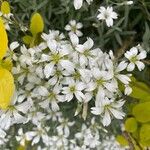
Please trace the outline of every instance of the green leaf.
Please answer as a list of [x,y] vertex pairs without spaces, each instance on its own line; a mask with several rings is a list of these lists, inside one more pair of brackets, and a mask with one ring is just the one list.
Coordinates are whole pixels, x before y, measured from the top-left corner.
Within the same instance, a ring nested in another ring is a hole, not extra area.
[[39,33],[43,32],[44,28],[44,24],[42,16],[38,13],[36,13],[32,16],[30,26],[30,30],[33,36],[37,35]]
[[125,127],[126,131],[131,132],[135,132],[137,129],[137,123],[136,119],[132,117],[133,118],[128,118],[125,122]]
[[1,12],[4,14],[9,14],[10,12],[10,6],[8,2],[7,1],[3,1],[5,2],[2,2],[1,7]]
[[146,123],[150,121],[150,102],[145,102],[143,103],[138,104],[134,107],[133,108],[132,113],[135,117],[137,121],[144,123]]
[[132,90],[133,90],[131,94],[129,95],[132,97],[138,99],[142,102],[150,101],[150,87],[144,83],[142,82],[140,82],[135,79],[133,79],[131,83]]
[[25,35],[22,39],[25,44],[29,45],[32,41],[32,37],[28,35]]
[[120,135],[119,134],[116,138],[116,141],[122,146],[128,146],[128,142],[125,138],[124,136]]
[[146,124],[142,125],[142,126],[140,130],[140,139],[141,143],[145,146],[150,146],[150,124]]

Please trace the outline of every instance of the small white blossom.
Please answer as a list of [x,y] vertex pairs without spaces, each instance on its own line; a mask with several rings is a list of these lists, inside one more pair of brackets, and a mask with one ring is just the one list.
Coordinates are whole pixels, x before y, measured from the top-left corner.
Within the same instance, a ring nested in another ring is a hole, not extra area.
[[18,131],[18,136],[16,136],[16,140],[21,143],[20,144],[20,145],[25,146],[25,143],[27,139],[26,138],[26,134],[23,133],[23,129],[21,127]]
[[85,84],[81,82],[76,82],[71,78],[70,78],[65,82],[69,85],[67,87],[63,87],[63,92],[61,93],[65,94],[65,98],[67,102],[68,100],[68,102],[72,100],[74,96],[76,97],[78,101],[82,102],[83,99],[85,99],[85,95],[82,93],[82,89],[83,91],[85,87]]
[[140,61],[144,59],[145,59],[147,54],[146,51],[142,50],[141,50],[138,55],[138,47],[133,47],[129,50],[131,51],[128,51],[124,54],[125,56],[130,62],[127,67],[127,71],[133,71],[135,68],[135,64],[139,70],[140,71],[142,71],[145,67],[144,63]]
[[[80,9],[81,8],[83,4],[83,0],[74,0],[74,6],[76,10]],[[86,0],[89,5],[92,4],[90,3],[94,1],[92,0]]]
[[84,34],[79,30],[83,27],[83,24],[79,22],[76,22],[76,20],[73,20],[69,21],[69,24],[65,26],[65,30],[70,32],[68,33],[71,34],[75,34],[79,37],[80,37]]
[[104,126],[108,126],[111,122],[111,116],[112,114],[115,118],[119,119],[123,119],[124,115],[125,117],[125,113],[123,113],[120,109],[123,105],[126,102],[121,100],[115,102],[114,100],[110,100],[107,98],[103,98],[105,99],[101,99],[100,98],[99,103],[96,104],[96,107],[92,107],[91,109],[93,110],[91,112],[96,115],[100,115],[103,114],[103,117],[102,122]]
[[108,27],[109,27],[113,26],[113,19],[117,19],[118,17],[116,16],[118,16],[116,12],[114,12],[112,7],[108,7],[106,8],[101,6],[99,10],[98,11],[100,12],[97,17],[99,21],[100,20],[105,20]]

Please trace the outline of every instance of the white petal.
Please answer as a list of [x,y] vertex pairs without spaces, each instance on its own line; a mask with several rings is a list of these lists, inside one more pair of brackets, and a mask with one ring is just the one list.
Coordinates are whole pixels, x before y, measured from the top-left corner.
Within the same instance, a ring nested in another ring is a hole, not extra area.
[[71,94],[67,94],[65,98],[68,102],[72,100],[73,98],[73,94],[69,93]]
[[95,115],[100,115],[102,112],[100,108],[98,107],[92,107],[91,109],[91,113]]
[[104,116],[102,122],[104,126],[108,126],[111,122],[111,118],[109,113],[107,109],[104,114]]
[[18,111],[20,111],[25,114],[26,112],[27,114],[27,112],[31,107],[31,103],[28,101],[24,102],[23,103],[16,106],[15,106]]
[[116,72],[119,72],[124,70],[125,68],[126,70],[127,64],[125,61],[121,61],[123,62],[120,62],[116,69]]
[[24,123],[26,120],[26,118],[20,115],[17,111],[13,111],[14,119],[15,119],[15,123],[20,124],[20,123]]
[[47,96],[49,93],[46,87],[42,86],[41,85],[38,89],[39,94],[42,96]]
[[137,55],[137,59],[140,60],[145,59],[147,54],[147,52],[145,51],[141,51],[139,55]]
[[61,60],[60,62],[61,66],[69,72],[74,72],[74,68],[75,68],[74,64],[68,60]]
[[136,56],[138,53],[138,49],[136,47],[132,47],[130,50],[130,51],[132,55],[132,56]]
[[130,84],[128,83],[132,80],[126,75],[120,74],[116,76],[121,82],[125,84]]
[[50,77],[54,67],[54,63],[50,63],[46,65],[44,69],[44,73],[47,79],[48,78]]
[[50,50],[51,51],[54,53],[57,51],[57,46],[58,46],[56,41],[54,40],[49,40],[47,43],[48,47]]
[[144,63],[140,61],[136,61],[136,64],[139,70],[140,71],[141,71],[145,68],[145,64]]
[[78,91],[76,91],[75,94],[76,98],[81,102],[84,101],[82,100],[86,98],[84,94],[82,92]]
[[107,20],[106,18],[106,23],[108,27],[114,26],[113,25],[113,19],[112,18],[108,18]]
[[72,33],[70,34],[69,35],[70,39],[72,44],[74,45],[72,46],[75,46],[79,44],[79,39],[77,35]]
[[14,42],[10,44],[10,49],[13,51],[15,49],[19,46],[19,43],[18,42]]
[[94,77],[97,79],[100,79],[98,78],[102,77],[102,72],[97,68],[93,68],[92,72]]
[[40,138],[39,134],[38,136],[35,137],[32,141],[32,145],[33,145],[39,142]]
[[81,29],[83,26],[83,24],[79,22],[80,23],[77,23],[76,27],[78,28],[76,29]]
[[70,31],[71,30],[71,26],[70,25],[66,25],[65,28],[66,31]]
[[83,0],[74,0],[74,6],[76,10],[81,8],[83,3]]
[[124,94],[126,95],[130,95],[132,92],[132,88],[128,86],[126,86],[125,89]]
[[59,107],[57,103],[55,102],[57,101],[51,101],[51,106],[53,111],[57,112],[59,109]]
[[92,39],[91,38],[87,38],[87,41],[83,44],[86,50],[87,49],[91,49],[93,47],[94,43]]
[[77,82],[76,89],[80,91],[81,91],[85,88],[85,84],[83,82],[79,82],[78,84]]
[[131,62],[132,63],[128,63],[130,64],[127,66],[127,71],[133,71],[135,67],[135,64]]
[[124,119],[122,118],[126,115],[124,113],[118,110],[111,108],[109,109],[114,116],[115,118],[120,119]]
[[91,82],[87,84],[87,88],[86,91],[92,91],[96,88],[97,84],[95,82]]

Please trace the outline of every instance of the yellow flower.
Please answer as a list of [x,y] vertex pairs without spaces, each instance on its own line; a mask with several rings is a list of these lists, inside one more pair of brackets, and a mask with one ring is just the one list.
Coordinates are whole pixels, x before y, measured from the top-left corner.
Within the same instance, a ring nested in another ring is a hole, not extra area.
[[5,55],[7,50],[8,44],[8,40],[7,35],[3,22],[1,18],[0,19],[0,59],[2,59]]
[[1,68],[0,71],[0,108],[5,109],[10,105],[11,99],[14,93],[15,86],[14,85],[14,79],[12,75],[8,70]]
[[[12,96],[13,96],[15,87],[14,83],[14,79],[11,73],[6,69],[4,69],[2,64],[0,63],[0,107],[1,109],[5,109],[10,105]],[[7,34],[5,30],[5,28],[2,20],[0,17],[0,61],[1,63],[2,61],[2,60],[6,53],[8,45],[8,41]]]

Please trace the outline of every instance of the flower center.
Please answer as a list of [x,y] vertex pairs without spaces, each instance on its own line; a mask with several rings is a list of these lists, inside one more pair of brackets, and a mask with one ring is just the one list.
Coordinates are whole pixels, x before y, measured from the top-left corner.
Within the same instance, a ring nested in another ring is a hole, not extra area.
[[85,50],[83,54],[87,57],[87,56],[91,55],[89,53],[89,50]]
[[131,58],[130,61],[134,63],[137,61],[137,56],[135,56]]
[[76,26],[72,26],[72,31],[75,32],[76,32],[77,29]]
[[61,57],[59,54],[53,54],[52,57],[52,61],[55,61],[53,62],[58,63],[60,61]]
[[107,12],[104,13],[104,17],[105,19],[109,18],[109,13]]
[[99,79],[96,81],[97,85],[102,85],[104,82],[104,80],[100,79]]
[[71,86],[70,88],[70,92],[74,93],[76,91],[75,86]]

